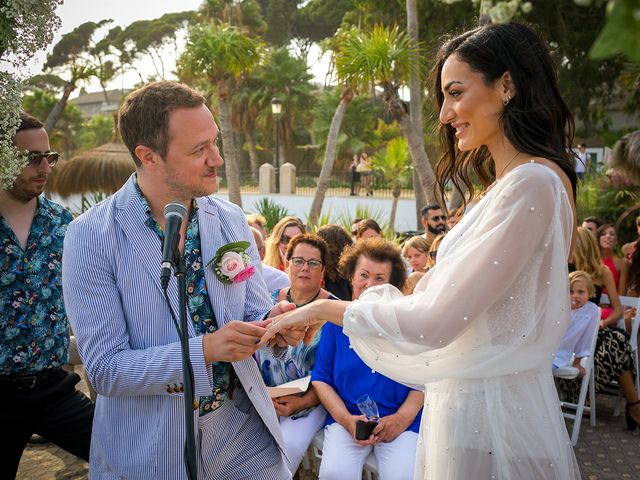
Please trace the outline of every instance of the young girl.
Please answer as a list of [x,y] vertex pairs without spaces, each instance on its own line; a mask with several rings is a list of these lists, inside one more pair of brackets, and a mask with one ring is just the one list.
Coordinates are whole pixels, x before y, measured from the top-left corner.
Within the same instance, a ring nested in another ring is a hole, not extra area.
[[585,372],[580,362],[583,358],[592,354],[592,341],[594,329],[599,320],[600,314],[598,307],[588,299],[596,293],[590,275],[583,271],[575,271],[569,274],[571,309],[571,321],[565,333],[560,346],[554,358],[553,365],[553,370],[563,367],[568,366],[572,356],[576,354],[572,365],[579,371],[578,377],[582,378]]

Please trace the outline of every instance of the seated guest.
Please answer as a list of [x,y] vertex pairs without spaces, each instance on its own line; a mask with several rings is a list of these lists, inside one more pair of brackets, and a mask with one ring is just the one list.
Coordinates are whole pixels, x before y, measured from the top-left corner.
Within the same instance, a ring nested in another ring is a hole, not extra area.
[[[289,242],[286,254],[290,287],[275,290],[272,296],[273,304],[287,300],[299,307],[320,299],[337,298],[321,287],[328,255],[326,242],[318,236],[310,234],[301,234],[296,236]],[[273,399],[274,406],[279,418],[285,444],[290,472],[295,473],[316,432],[322,428],[326,415],[325,409],[320,406],[314,389],[312,385],[304,394],[283,396]],[[314,364],[316,350],[320,336],[320,330],[309,346],[302,343],[295,347],[289,347],[285,359],[277,359],[266,349],[258,350],[258,359],[263,379],[268,386],[275,386],[310,375]]]
[[265,239],[269,236],[266,228],[267,222],[264,216],[258,213],[253,213],[245,216],[246,219],[249,226],[257,229],[262,235],[263,239]]
[[[277,289],[284,288],[289,286],[289,279],[286,273],[262,262],[262,275],[268,291],[271,292]],[[265,252],[265,246],[264,239],[260,231],[256,228],[249,226],[250,229],[253,235],[261,261],[264,262]]]
[[357,234],[357,228],[360,223],[363,219],[361,218],[356,218],[352,221],[351,228],[351,234],[354,240]]
[[464,206],[461,206],[456,209],[452,211],[448,217],[446,222],[448,231],[452,229],[462,218],[465,212],[465,210]]
[[635,248],[631,257],[631,261],[629,267],[629,271],[627,289],[626,296],[640,297],[640,248]]
[[447,216],[440,205],[436,204],[431,204],[423,207],[421,211],[421,222],[425,230],[424,236],[428,243],[431,244],[436,236],[447,232]]
[[278,221],[274,227],[270,235],[265,242],[266,251],[265,256],[264,263],[285,272],[285,258],[288,242],[295,236],[305,232],[305,228],[301,220],[296,217],[291,216],[287,216]]
[[[570,267],[585,272],[591,276],[594,287],[595,295],[589,299],[599,305],[603,288],[607,288],[611,309],[609,316],[600,320],[600,328],[594,356],[594,369],[596,393],[601,391],[608,384],[614,381],[619,383],[621,390],[627,401],[627,427],[633,430],[640,421],[640,404],[633,380],[633,362],[630,344],[624,333],[615,328],[618,321],[623,315],[621,303],[616,291],[612,273],[600,260],[599,250],[594,236],[587,228],[577,227],[576,244],[572,254],[573,263]],[[558,385],[560,390],[569,401],[576,403],[579,394],[580,386],[578,380],[559,380]]]
[[[424,396],[422,392],[413,390],[371,370],[350,347],[348,338],[337,325],[326,323],[323,328],[312,376],[312,383],[321,402],[328,413],[324,434],[323,452],[319,475],[320,479],[359,480],[362,476],[362,469],[367,456],[373,451],[376,457],[378,473],[381,480],[400,480],[413,478],[417,439]],[[358,242],[352,247],[347,248],[340,260],[339,267],[343,275],[351,280],[354,301],[369,287],[389,283],[401,290],[405,281],[405,268],[398,247],[382,239],[370,239]],[[360,440],[355,439],[356,422],[364,419],[357,405],[358,398],[366,394],[377,403],[380,416],[379,422],[368,439]]]
[[437,252],[440,245],[445,234],[441,234],[436,236],[433,240],[429,249],[428,268],[433,268],[436,264],[437,256]]
[[[614,251],[617,245],[617,234],[615,226],[610,224],[606,224],[599,227],[596,233],[596,236],[600,250],[601,261],[610,269],[613,275],[616,288],[619,295],[624,295],[627,290],[627,285],[628,269],[629,265],[625,258],[617,255]],[[607,316],[603,315],[604,319]]]
[[347,278],[342,277],[337,268],[338,261],[343,251],[347,246],[351,246],[353,242],[347,231],[339,225],[330,224],[320,227],[317,232],[317,235],[324,239],[327,245],[328,251],[327,262],[324,269],[324,288],[342,300],[350,300],[352,297],[351,285]]
[[375,220],[371,219],[363,219],[357,226],[355,238],[356,242],[360,240],[371,238],[381,237],[383,236],[381,227],[379,225]]
[[[412,272],[408,277],[402,291],[404,295],[412,294],[415,287],[422,277],[423,277],[427,270],[434,267],[436,263],[437,250],[445,234],[440,234],[435,237],[428,249],[426,257],[426,268],[425,272]],[[415,237],[424,240],[424,236]]]
[[591,233],[595,235],[598,229],[602,224],[603,222],[598,218],[594,216],[589,216],[584,219],[581,226],[587,229],[592,232]]
[[[636,248],[634,246],[631,257],[628,276],[626,296],[636,297],[640,297],[640,248]],[[626,310],[624,315],[625,323],[625,329],[628,334],[631,334],[632,326],[631,321],[636,315],[636,308],[634,307]]]
[[629,242],[625,244],[621,247],[621,251],[624,257],[630,262],[636,247],[637,240],[640,239],[640,216],[636,216],[635,223],[636,228],[637,236],[636,240]]
[[592,334],[596,325],[600,319],[600,313],[598,307],[588,299],[595,294],[595,289],[589,274],[581,271],[575,271],[569,274],[571,313],[571,322],[564,335],[559,348],[553,360],[553,370],[568,366],[574,356],[573,366],[579,370],[578,377],[582,378],[585,372],[580,363],[583,358],[592,354],[591,349]]
[[591,299],[595,304],[600,306],[600,301],[603,291],[609,292],[610,312],[605,318],[604,314],[601,322],[603,326],[615,326],[623,313],[622,306],[620,302],[612,272],[601,261],[600,253],[595,235],[589,230],[583,227],[577,227],[576,244],[572,254],[572,263],[569,269],[580,270],[586,272],[591,276],[595,291],[595,295]]
[[420,272],[424,273],[428,270],[429,244],[423,236],[414,236],[407,240],[402,249],[402,255],[408,262],[411,267],[413,272]]

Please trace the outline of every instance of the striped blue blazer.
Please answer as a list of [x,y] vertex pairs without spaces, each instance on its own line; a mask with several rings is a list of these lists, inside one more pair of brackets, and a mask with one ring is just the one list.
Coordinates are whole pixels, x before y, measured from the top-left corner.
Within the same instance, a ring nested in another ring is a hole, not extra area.
[[[179,341],[161,290],[160,282],[161,242],[157,235],[145,225],[146,215],[137,196],[132,177],[119,191],[70,223],[65,239],[62,274],[66,308],[88,376],[98,395],[96,406],[90,456],[90,474],[92,478],[162,479],[173,480],[185,477],[183,464],[184,422],[182,393],[168,393],[168,387],[183,382]],[[247,240],[252,244],[248,252],[254,265],[260,265],[258,252],[241,210],[231,203],[212,197],[197,198],[203,262],[208,263],[219,247],[234,241]],[[260,273],[242,283],[227,285],[220,282],[208,267],[205,276],[212,305],[219,327],[232,320],[260,320],[273,307]],[[255,360],[249,359],[231,364],[259,415],[280,449],[284,450],[279,423]],[[211,369],[205,364],[201,336],[196,336],[189,320],[189,345],[195,380],[195,396],[211,395]],[[168,291],[174,311],[178,312],[177,284],[172,276]]]

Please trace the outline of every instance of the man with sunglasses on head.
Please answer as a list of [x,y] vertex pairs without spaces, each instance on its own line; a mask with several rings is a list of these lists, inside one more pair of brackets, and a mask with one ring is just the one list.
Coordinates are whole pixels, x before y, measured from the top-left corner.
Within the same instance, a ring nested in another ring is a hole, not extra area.
[[13,428],[0,437],[0,449],[4,459],[0,464],[0,478],[14,478],[24,449],[32,434],[36,433],[88,462],[94,407],[92,402],[74,387],[80,380],[78,375],[61,370],[67,361],[69,340],[69,326],[63,303],[61,280],[61,264],[64,234],[72,218],[70,213],[61,206],[42,196],[48,176],[59,157],[58,153],[50,151],[49,138],[40,120],[21,112],[20,123],[14,141],[16,149],[26,156],[27,164],[23,168],[10,189],[0,191],[0,264],[2,268],[0,275],[0,390],[0,411],[12,419]]
[[447,232],[447,218],[439,204],[431,204],[433,205],[428,205],[422,208],[421,213],[421,222],[425,230],[424,236],[430,246],[436,236]]

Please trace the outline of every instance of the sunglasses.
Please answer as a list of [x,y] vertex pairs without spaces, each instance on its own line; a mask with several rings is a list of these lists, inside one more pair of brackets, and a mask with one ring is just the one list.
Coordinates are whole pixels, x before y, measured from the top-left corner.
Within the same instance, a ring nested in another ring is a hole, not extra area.
[[293,238],[285,235],[283,235],[280,240],[280,244],[284,245],[288,245],[288,244],[291,240]]
[[52,167],[56,164],[60,157],[60,154],[56,152],[47,152],[43,153],[39,152],[28,152],[26,156],[28,166],[39,166],[41,163],[43,158],[45,159],[50,167]]
[[430,257],[435,260],[437,256],[437,251],[432,251],[428,252]]
[[445,221],[447,220],[447,216],[445,215],[441,215],[439,216],[435,216],[431,217],[431,220],[436,221]]

